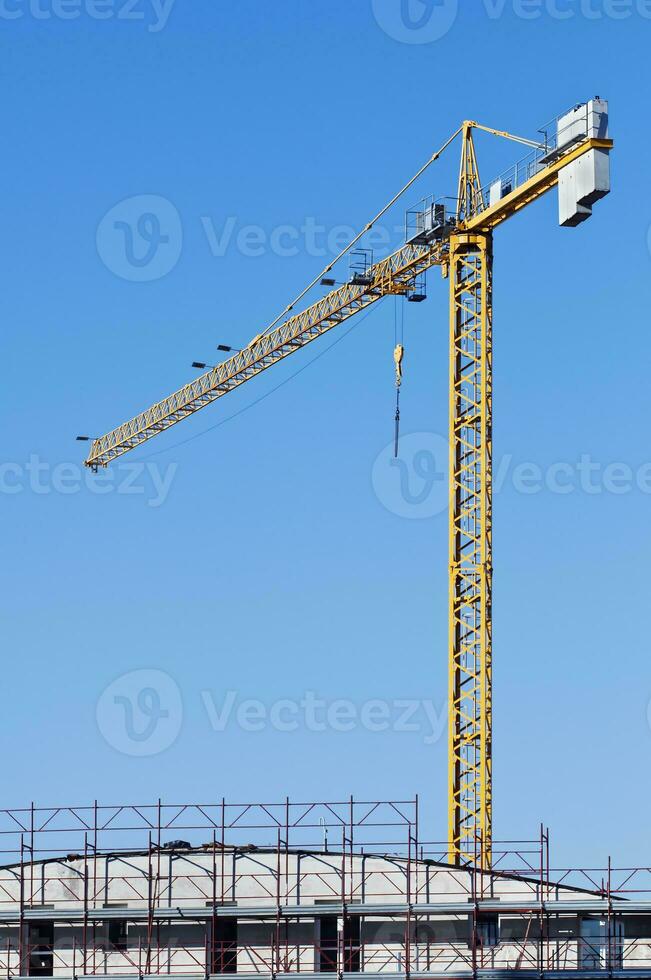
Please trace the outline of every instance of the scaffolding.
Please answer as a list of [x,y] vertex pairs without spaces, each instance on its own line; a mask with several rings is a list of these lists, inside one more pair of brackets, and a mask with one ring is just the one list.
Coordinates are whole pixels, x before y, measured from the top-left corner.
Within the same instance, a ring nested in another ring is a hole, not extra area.
[[170,804],[70,806],[0,810],[0,976],[193,976],[227,975],[270,976],[325,973],[418,976],[516,974],[633,970],[651,977],[651,868],[638,868],[550,869],[548,831],[530,842],[494,842],[492,871],[448,865],[449,843],[419,839],[419,801],[359,801],[352,799],[336,802]]

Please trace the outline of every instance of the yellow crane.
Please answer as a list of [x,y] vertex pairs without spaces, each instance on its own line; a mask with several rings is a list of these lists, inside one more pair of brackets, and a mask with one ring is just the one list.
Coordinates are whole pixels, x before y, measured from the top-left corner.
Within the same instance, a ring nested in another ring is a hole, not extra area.
[[[528,140],[466,120],[392,200],[269,327],[257,334],[249,344],[161,401],[92,442],[85,464],[96,471],[216,400],[389,294],[417,301],[425,297],[420,284],[426,270],[438,264],[450,283],[449,538],[449,779],[448,802],[449,854],[451,863],[491,867],[492,857],[492,286],[493,229],[558,185],[560,225],[576,226],[590,216],[593,204],[610,190],[608,104],[598,97],[559,116],[539,140]],[[334,280],[324,277],[458,136],[461,140],[461,161],[457,197],[452,202],[428,200],[415,211],[405,244],[388,256],[368,266],[300,312],[291,311],[318,281],[335,286]],[[486,187],[480,181],[473,136],[476,129],[527,145],[528,156]],[[401,375],[402,350],[396,350],[397,385]]]

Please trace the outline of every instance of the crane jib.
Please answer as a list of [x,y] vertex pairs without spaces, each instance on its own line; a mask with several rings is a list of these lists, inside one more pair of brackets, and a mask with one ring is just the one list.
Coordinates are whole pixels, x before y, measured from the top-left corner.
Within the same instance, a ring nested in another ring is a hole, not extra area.
[[[85,465],[93,469],[106,466],[115,459],[204,407],[323,334],[385,295],[404,292],[418,275],[435,264],[446,265],[447,244],[438,242],[430,246],[406,245],[370,268],[371,284],[365,287],[347,284],[334,290],[302,312],[292,317],[248,347],[133,418],[92,442]],[[551,162],[522,186],[516,188],[496,205],[489,207],[460,226],[470,231],[491,230],[556,185],[560,170],[592,149],[611,149],[612,141],[605,139],[586,139],[559,158]]]

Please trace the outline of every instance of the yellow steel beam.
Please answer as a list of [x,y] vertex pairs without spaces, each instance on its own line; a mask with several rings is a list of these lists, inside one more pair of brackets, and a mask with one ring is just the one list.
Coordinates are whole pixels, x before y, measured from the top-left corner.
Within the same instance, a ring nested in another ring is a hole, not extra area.
[[546,165],[522,184],[516,187],[493,206],[489,206],[463,221],[461,227],[468,231],[491,231],[529,204],[545,194],[558,183],[558,175],[564,167],[593,149],[612,149],[614,141],[605,139],[586,139]]
[[449,597],[449,832],[451,863],[490,867],[492,854],[492,393],[492,237],[490,233],[455,233],[450,240],[450,471],[449,532],[450,586]]
[[485,205],[481,186],[479,180],[479,176],[473,137],[473,129],[477,124],[470,122],[464,122],[462,129],[462,149],[458,188],[458,207],[457,218],[460,223],[466,222],[471,216],[484,210]]
[[463,141],[459,188],[459,225],[450,239],[449,267],[450,283],[450,409],[449,606],[449,703],[448,820],[451,863],[492,866],[492,375],[492,230],[557,184],[560,170],[592,149],[611,149],[611,140],[587,139],[545,161],[533,175],[492,206],[486,206],[479,179],[472,136],[473,123],[463,125]]

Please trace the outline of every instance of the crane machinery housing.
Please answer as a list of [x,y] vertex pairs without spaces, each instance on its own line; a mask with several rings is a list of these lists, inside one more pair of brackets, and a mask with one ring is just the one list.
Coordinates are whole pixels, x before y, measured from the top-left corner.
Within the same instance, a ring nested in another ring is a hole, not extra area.
[[[415,302],[424,298],[423,275],[436,264],[449,281],[450,361],[449,396],[449,774],[448,801],[449,857],[452,864],[492,867],[492,611],[493,546],[492,519],[492,343],[493,321],[492,296],[493,232],[500,225],[557,185],[560,225],[573,228],[590,217],[593,205],[610,191],[608,103],[597,97],[562,114],[533,141],[466,120],[405,186],[276,320],[244,347],[142,413],[91,442],[86,464],[95,471],[218,399],[384,297],[393,294]],[[458,136],[461,140],[461,161],[456,198],[428,199],[408,215],[406,242],[390,255],[355,269],[349,280],[338,286],[326,275]],[[488,185],[481,184],[473,135],[475,129],[528,146],[528,156]],[[296,314],[294,307],[318,281],[336,287]]]

